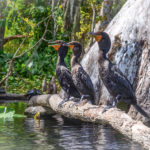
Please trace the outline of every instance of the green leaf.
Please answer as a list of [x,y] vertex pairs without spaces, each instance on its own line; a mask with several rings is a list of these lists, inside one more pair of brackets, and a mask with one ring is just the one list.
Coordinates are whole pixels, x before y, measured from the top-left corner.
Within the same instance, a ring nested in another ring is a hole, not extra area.
[[15,113],[15,111],[13,110],[11,111],[10,111],[6,113],[0,113],[0,118],[12,118]]
[[26,116],[21,114],[14,114],[13,117],[16,118],[26,118]]

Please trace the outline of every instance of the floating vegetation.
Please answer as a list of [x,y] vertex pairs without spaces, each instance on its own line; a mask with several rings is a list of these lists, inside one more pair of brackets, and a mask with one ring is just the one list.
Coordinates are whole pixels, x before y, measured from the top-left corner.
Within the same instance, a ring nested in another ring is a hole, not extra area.
[[15,114],[15,109],[6,107],[7,106],[0,106],[0,118],[14,118],[12,117],[19,118],[25,118],[26,116],[22,114]]

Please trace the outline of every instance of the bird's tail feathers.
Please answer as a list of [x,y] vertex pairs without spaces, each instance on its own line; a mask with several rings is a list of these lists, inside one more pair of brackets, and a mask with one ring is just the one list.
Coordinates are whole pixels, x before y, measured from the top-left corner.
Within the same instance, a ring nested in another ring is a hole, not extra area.
[[145,117],[150,119],[149,115],[138,105],[136,104],[134,105],[133,105],[135,109],[139,112]]

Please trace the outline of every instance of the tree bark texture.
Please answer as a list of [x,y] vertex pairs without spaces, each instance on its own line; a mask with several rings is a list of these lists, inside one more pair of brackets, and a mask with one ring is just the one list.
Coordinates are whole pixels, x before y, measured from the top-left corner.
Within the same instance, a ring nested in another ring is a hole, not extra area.
[[[144,125],[141,121],[137,121],[133,120],[130,116],[116,108],[110,109],[105,113],[102,114],[103,106],[100,107],[95,105],[92,105],[88,103],[83,103],[77,106],[72,107],[73,102],[71,101],[65,103],[62,108],[58,108],[58,105],[62,100],[59,95],[55,94],[53,95],[45,95],[35,96],[31,98],[29,102],[29,106],[26,110],[26,114],[30,114],[34,115],[38,112],[40,112],[43,114],[51,114],[58,113],[65,116],[69,118],[73,118],[82,120],[83,121],[97,123],[108,123],[114,128],[120,131],[120,132],[128,137],[144,146],[145,148],[150,149],[150,128]],[[47,110],[49,111],[47,113],[46,109]]]
[[[150,0],[141,1],[143,0],[128,0],[119,12],[109,24],[105,31],[109,34],[112,42],[112,47],[108,55],[109,57],[118,67],[129,80],[133,86],[136,93],[137,101],[142,108],[150,115],[150,66],[150,27],[149,29],[150,23],[150,18],[149,20],[150,13],[149,9],[150,9]],[[81,62],[83,67],[87,71],[91,78],[97,93],[97,103],[101,104],[105,104],[107,100],[112,99],[102,82],[99,75],[98,64],[98,45],[96,42],[90,49],[88,53],[84,57]],[[141,115],[135,111],[131,106],[130,113],[135,118],[141,119]]]

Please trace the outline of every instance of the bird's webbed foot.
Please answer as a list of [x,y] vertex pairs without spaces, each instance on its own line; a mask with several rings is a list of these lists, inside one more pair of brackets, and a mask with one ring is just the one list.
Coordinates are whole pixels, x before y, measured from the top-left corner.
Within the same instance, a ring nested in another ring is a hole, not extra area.
[[73,107],[84,100],[85,98],[89,98],[89,95],[82,95],[80,99],[80,101],[74,103],[72,106]]
[[107,111],[109,109],[114,107],[110,105],[110,106],[105,107],[102,112],[103,113]]
[[64,100],[59,103],[58,108],[61,108],[65,102],[69,101],[70,96],[64,99]]
[[113,101],[112,105],[105,107],[103,111],[101,112],[103,113],[107,111],[107,110],[111,108],[115,108],[116,107],[118,102],[121,98],[121,95],[119,93]]

